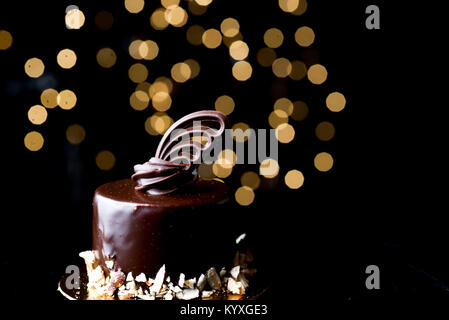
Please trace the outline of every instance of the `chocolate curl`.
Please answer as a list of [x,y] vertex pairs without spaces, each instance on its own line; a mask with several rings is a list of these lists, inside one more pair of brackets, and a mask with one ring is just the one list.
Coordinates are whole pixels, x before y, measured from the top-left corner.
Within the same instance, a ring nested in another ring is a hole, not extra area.
[[[165,194],[173,192],[184,186],[188,185],[196,181],[198,175],[197,170],[198,165],[196,162],[201,159],[202,152],[208,150],[212,145],[214,138],[218,137],[223,134],[226,125],[227,119],[225,115],[217,111],[209,110],[205,110],[192,113],[176,121],[166,132],[159,143],[155,156],[151,158],[148,162],[134,166],[134,173],[132,177],[137,183],[136,190],[155,195]],[[208,140],[205,144],[192,140],[192,136],[202,136]],[[218,129],[211,128],[211,124],[218,125]],[[198,126],[195,124],[196,120],[202,124]],[[192,122],[195,125],[189,127]],[[188,141],[185,137],[189,137]]]

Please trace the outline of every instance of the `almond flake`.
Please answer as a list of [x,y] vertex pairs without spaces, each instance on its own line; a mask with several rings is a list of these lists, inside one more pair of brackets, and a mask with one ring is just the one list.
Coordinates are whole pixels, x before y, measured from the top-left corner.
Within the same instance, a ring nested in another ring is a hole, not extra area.
[[248,285],[248,281],[243,273],[240,273],[238,276],[238,281],[243,284],[244,289],[248,288],[249,284]]
[[245,290],[242,283],[233,279],[234,278],[229,278],[227,286],[227,290],[232,293],[235,294],[244,294],[245,292]]
[[130,291],[124,290],[126,291],[120,291],[118,292],[118,296],[119,300],[130,300],[134,297],[134,293]]
[[199,290],[197,289],[184,289],[182,293],[181,298],[183,300],[191,300],[199,297]]
[[241,234],[239,237],[237,237],[235,241],[236,243],[237,244],[243,240],[244,238],[245,240],[246,234],[247,233],[245,233]]
[[196,277],[185,281],[184,282],[185,286],[187,286],[187,288],[192,289],[194,289],[196,284]]
[[238,265],[236,266],[234,266],[230,271],[231,276],[232,276],[236,281],[240,272],[240,266]]
[[173,295],[170,293],[168,293],[163,296],[164,300],[172,300],[173,299]]
[[178,284],[178,285],[180,288],[184,287],[185,275],[182,273],[181,272],[179,277]]
[[213,267],[209,269],[206,274],[207,280],[209,284],[212,289],[219,290],[221,287],[221,281],[219,276],[216,271],[214,267]]
[[112,260],[106,260],[105,263],[108,269],[112,270],[114,266],[114,261]]
[[173,292],[178,293],[182,292],[182,290],[179,286],[175,286],[173,289]]
[[126,289],[129,290],[136,290],[137,288],[136,283],[133,281],[128,281],[126,284]]
[[100,266],[97,266],[91,273],[89,276],[89,281],[93,283],[104,284],[105,282],[104,272],[103,271]]
[[137,297],[143,300],[155,300],[155,297],[147,294],[143,294],[145,295],[138,295]]
[[202,291],[202,298],[208,298],[212,296],[213,295],[213,291]]
[[202,291],[203,290],[205,285],[207,281],[205,275],[203,274],[201,274],[198,280],[197,287],[199,291]]
[[144,273],[139,274],[135,279],[138,282],[145,282],[147,281],[146,277]]
[[153,293],[158,293],[161,289],[162,285],[164,281],[165,275],[165,263],[160,269],[156,275],[153,285],[150,288],[150,292]]

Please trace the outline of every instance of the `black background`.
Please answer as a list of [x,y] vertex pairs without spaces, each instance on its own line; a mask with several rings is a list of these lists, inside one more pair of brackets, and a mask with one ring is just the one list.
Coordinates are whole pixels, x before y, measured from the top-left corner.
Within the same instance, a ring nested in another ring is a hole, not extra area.
[[[303,123],[294,123],[297,136],[294,143],[280,146],[281,174],[292,168],[300,168],[306,174],[306,184],[298,191],[287,190],[280,180],[276,189],[256,191],[256,202],[241,213],[252,220],[254,240],[264,253],[260,259],[272,273],[273,288],[266,298],[270,302],[309,298],[343,302],[375,297],[392,298],[414,295],[447,295],[449,278],[447,256],[448,250],[445,195],[447,179],[445,105],[446,64],[442,48],[443,30],[438,26],[437,9],[428,5],[393,4],[378,0],[372,2],[358,1],[310,1],[306,15],[296,17],[281,13],[276,2],[262,1],[256,3],[252,1],[215,1],[206,15],[192,18],[188,23],[217,28],[222,19],[232,15],[239,20],[244,37],[251,48],[263,47],[262,34],[268,27],[279,27],[286,36],[285,45],[277,51],[279,56],[305,60],[307,65],[319,62],[326,66],[329,76],[325,84],[317,87],[308,83],[276,80],[270,71],[257,65],[254,49],[248,57],[254,68],[251,82],[239,83],[230,76],[230,62],[225,49],[210,50],[189,45],[185,40],[185,28],[154,32],[147,21],[156,4],[147,4],[143,12],[133,16],[125,11],[122,1],[30,2],[20,6],[5,2],[0,5],[0,27],[13,33],[14,43],[10,49],[0,52],[3,192],[1,265],[8,297],[20,300],[30,295],[17,282],[32,282],[32,297],[49,301],[64,300],[55,289],[66,265],[80,262],[76,253],[90,248],[91,198],[96,187],[104,182],[130,176],[133,164],[143,162],[151,155],[159,140],[144,133],[143,124],[150,111],[136,112],[129,107],[128,98],[135,86],[127,78],[127,70],[133,61],[126,49],[133,37],[156,40],[161,48],[158,58],[149,64],[151,82],[157,75],[169,75],[169,65],[193,57],[201,63],[200,77],[174,89],[176,94],[169,113],[174,119],[200,108],[212,108],[216,97],[225,93],[235,97],[237,106],[230,122],[244,121],[257,128],[267,127],[267,117],[275,100],[283,95],[307,101],[311,110],[309,118]],[[24,62],[34,56],[41,58],[56,82],[49,85],[59,90],[69,88],[77,93],[78,103],[72,111],[50,109],[47,122],[37,128],[28,122],[26,113],[30,105],[39,104],[40,87],[22,71]],[[86,15],[86,23],[80,31],[67,30],[64,25],[65,7],[71,4],[77,4]],[[292,36],[299,25],[310,25],[316,33],[316,40],[311,49],[299,49]],[[325,107],[324,98],[332,90],[344,93],[348,102],[344,111],[332,115]],[[100,68],[95,61],[96,51],[105,46],[111,46],[117,53],[117,64],[110,70]],[[326,150],[335,156],[335,166],[329,173],[318,173],[313,167],[313,155]],[[322,120],[334,122],[337,136],[330,142],[321,142],[314,138],[313,128]],[[23,138],[27,131],[38,129],[45,137],[44,149],[34,153],[24,149]],[[86,140],[79,146],[72,146],[65,139],[65,128],[76,121],[86,128]],[[116,166],[108,173],[95,167],[95,154],[102,149],[112,150],[117,158]],[[365,288],[365,267],[371,264],[379,265],[381,272],[381,289],[370,291]],[[65,48],[73,48],[78,56],[76,67],[64,71],[56,63],[56,53]],[[365,29],[365,7],[370,4],[379,5],[381,13],[381,30]],[[111,11],[115,20],[110,31],[96,29],[93,16],[102,9]],[[238,186],[238,178],[228,179],[231,186]]]

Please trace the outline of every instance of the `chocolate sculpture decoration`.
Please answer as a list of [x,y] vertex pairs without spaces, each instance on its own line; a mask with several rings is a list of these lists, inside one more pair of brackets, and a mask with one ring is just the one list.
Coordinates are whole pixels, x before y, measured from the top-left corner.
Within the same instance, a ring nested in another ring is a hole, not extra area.
[[[147,163],[134,165],[134,173],[131,178],[137,182],[136,190],[142,191],[152,195],[158,195],[170,193],[175,191],[181,187],[188,185],[196,181],[198,174],[197,172],[198,162],[201,158],[202,152],[208,150],[212,145],[214,138],[218,137],[223,134],[227,120],[226,116],[219,111],[205,110],[192,113],[176,121],[166,132],[159,143],[155,156],[151,158]],[[203,136],[207,140],[204,144],[191,138],[194,136]],[[218,124],[218,130],[209,126],[213,124]],[[196,125],[196,121],[200,122],[200,125]]]

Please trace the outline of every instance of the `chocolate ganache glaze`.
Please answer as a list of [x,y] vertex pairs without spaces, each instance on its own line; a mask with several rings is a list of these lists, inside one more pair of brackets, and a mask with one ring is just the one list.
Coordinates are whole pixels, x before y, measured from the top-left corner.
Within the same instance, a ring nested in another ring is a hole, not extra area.
[[[185,139],[178,142],[180,134],[200,132],[208,137],[208,142],[223,132],[226,118],[222,114],[214,111],[200,111],[187,116],[174,123],[161,140],[154,158],[142,165],[137,165],[132,179],[125,179],[107,183],[96,189],[93,202],[93,248],[103,269],[107,272],[106,260],[114,260],[113,270],[121,270],[126,273],[132,272],[135,277],[142,272],[152,278],[164,263],[169,273],[182,272],[187,275],[197,276],[211,266],[221,267],[232,260],[234,252],[233,244],[238,232],[232,230],[237,220],[235,211],[229,209],[228,188],[223,182],[212,180],[201,180],[196,178],[196,166],[193,162],[201,151],[206,150],[211,144],[200,145],[188,140],[193,149],[192,153],[180,152],[185,145]],[[168,141],[168,136],[186,123],[201,118],[202,126],[187,127],[185,131],[175,133]],[[219,130],[213,130],[206,124],[219,124]],[[185,163],[176,163],[180,158]]]

